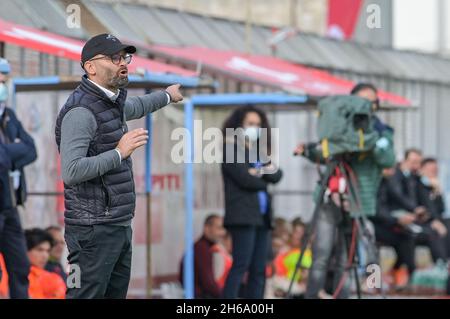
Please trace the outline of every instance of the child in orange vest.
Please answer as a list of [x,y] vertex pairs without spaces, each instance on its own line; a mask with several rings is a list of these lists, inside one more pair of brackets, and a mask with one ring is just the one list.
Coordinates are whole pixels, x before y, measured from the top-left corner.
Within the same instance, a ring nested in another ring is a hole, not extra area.
[[60,276],[54,273],[49,272],[45,270],[45,266],[48,262],[50,251],[53,241],[51,236],[44,230],[35,228],[35,229],[26,230],[25,234],[28,250],[28,255],[31,265],[29,276],[29,296],[33,299],[65,299],[66,285]]
[[0,282],[0,299],[4,299],[8,297],[8,276],[4,260],[2,254],[0,254],[0,275],[1,273]]

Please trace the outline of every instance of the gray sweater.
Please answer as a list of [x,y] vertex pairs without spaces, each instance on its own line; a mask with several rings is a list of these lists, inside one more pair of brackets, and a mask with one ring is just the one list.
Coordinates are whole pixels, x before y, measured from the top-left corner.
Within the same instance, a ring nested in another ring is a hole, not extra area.
[[[60,148],[62,172],[62,178],[65,184],[69,185],[73,185],[81,183],[102,175],[110,170],[120,166],[120,154],[115,150],[111,150],[98,155],[90,157],[86,157],[90,142],[93,140],[97,129],[97,125],[95,117],[88,109],[81,107],[76,107],[71,110],[64,116],[61,127],[61,139]],[[138,119],[163,107],[168,104],[168,96],[166,92],[162,91],[158,91],[139,97],[131,97],[126,100],[124,110],[126,120]]]

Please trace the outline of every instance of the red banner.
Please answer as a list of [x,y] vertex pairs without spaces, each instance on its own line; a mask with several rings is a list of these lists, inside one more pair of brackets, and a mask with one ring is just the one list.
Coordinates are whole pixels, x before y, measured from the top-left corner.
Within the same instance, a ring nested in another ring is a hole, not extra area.
[[327,35],[331,37],[344,40],[352,38],[355,28],[360,12],[363,0],[328,0],[328,12]]

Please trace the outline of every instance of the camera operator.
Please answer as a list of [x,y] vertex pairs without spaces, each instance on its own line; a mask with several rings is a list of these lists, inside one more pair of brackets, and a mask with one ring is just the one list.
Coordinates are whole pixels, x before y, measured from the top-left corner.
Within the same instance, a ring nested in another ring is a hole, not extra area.
[[[344,224],[342,211],[348,212],[348,208],[343,201],[344,208],[341,208],[340,193],[331,191],[320,207],[315,237],[312,247],[313,262],[309,274],[305,298],[317,298],[320,291],[324,288],[327,274],[327,268],[334,252],[334,263],[335,267],[332,286],[337,298],[349,298],[348,280],[340,287],[340,291],[335,291],[343,279],[347,261],[346,240],[343,230]],[[360,202],[360,214],[367,216],[375,216],[376,208],[376,197],[382,174],[382,169],[393,166],[395,162],[392,137],[394,131],[377,118],[373,118],[374,128],[378,133],[378,137],[375,147],[367,152],[348,154],[346,161],[356,176],[358,195]],[[301,144],[295,149],[294,154],[303,156],[314,162],[325,163],[322,153],[317,144]],[[350,93],[367,99],[373,103],[373,109],[377,110],[379,105],[376,88],[369,84],[358,84]],[[356,216],[352,211],[352,217]]]

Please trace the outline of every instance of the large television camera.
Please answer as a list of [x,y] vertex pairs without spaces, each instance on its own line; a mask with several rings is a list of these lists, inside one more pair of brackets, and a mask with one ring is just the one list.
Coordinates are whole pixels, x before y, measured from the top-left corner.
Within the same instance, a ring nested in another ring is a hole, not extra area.
[[373,149],[378,138],[378,133],[374,130],[373,119],[373,111],[371,102],[358,96],[348,95],[337,95],[328,97],[321,100],[318,106],[319,114],[317,132],[321,145],[322,155],[326,158],[347,153],[364,152]]

